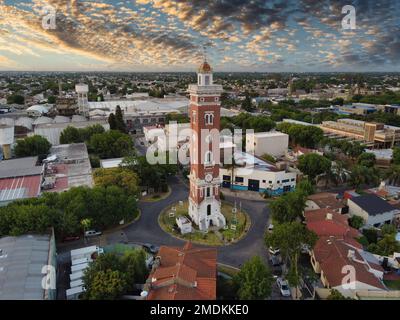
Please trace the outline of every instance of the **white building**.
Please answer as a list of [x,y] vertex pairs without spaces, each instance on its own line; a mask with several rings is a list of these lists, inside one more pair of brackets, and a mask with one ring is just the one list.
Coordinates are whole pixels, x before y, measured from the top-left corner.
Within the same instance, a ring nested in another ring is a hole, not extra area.
[[233,169],[221,167],[220,170],[220,179],[222,182],[222,187],[234,189],[232,190],[253,191],[263,193],[267,192],[269,195],[274,196],[279,195],[294,190],[296,186],[296,180],[297,174],[294,172],[289,172],[285,170],[281,170],[276,166],[254,157],[249,154],[241,152],[235,152],[235,161],[237,165]]
[[260,133],[248,134],[246,137],[246,151],[253,154],[257,156],[261,156],[265,154],[268,154],[275,157],[279,157],[284,156],[288,149],[289,140],[289,136],[287,134],[280,132],[262,132]]
[[181,216],[176,218],[176,222],[180,230],[182,235],[187,234],[192,232],[192,224],[189,219],[184,216]]
[[349,212],[351,216],[357,215],[363,218],[367,227],[379,227],[384,224],[388,224],[393,222],[396,218],[400,217],[400,210],[388,203],[388,202],[377,196],[372,194],[367,194],[365,195],[359,196],[348,199]]

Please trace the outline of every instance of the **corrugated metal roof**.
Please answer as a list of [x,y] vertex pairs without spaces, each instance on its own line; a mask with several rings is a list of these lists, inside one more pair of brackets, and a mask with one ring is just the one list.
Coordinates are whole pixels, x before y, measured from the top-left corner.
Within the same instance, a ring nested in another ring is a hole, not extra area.
[[48,264],[50,239],[50,235],[25,235],[18,237],[6,237],[0,238],[0,244],[4,257],[0,259],[0,300],[32,300],[44,298],[44,290],[42,287],[42,280],[44,276],[41,269]]

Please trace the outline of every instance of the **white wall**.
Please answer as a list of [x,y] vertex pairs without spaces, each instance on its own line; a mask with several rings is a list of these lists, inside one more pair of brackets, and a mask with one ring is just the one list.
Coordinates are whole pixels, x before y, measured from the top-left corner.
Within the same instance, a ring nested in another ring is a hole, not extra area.
[[393,211],[391,211],[373,216],[367,215],[369,214],[350,199],[348,201],[349,210],[349,214],[352,216],[354,215],[362,217],[366,223],[367,226],[372,226],[375,224],[383,224],[388,220],[392,221],[398,212],[397,210]]
[[277,157],[283,156],[287,152],[289,140],[289,136],[286,134],[277,132],[269,134],[263,133],[256,133],[253,135],[247,135],[246,142],[246,148],[247,152],[253,152],[257,156],[261,156],[267,154]]
[[[270,188],[274,190],[281,188],[285,186],[291,186],[292,188],[296,186],[296,173],[291,172],[279,171],[277,172],[260,170],[249,168],[235,168],[234,175],[232,183],[236,185],[248,187],[248,179],[259,180],[260,184],[260,189],[265,189]],[[222,168],[220,168],[220,176],[221,182],[223,179],[223,175],[231,176],[231,170]],[[235,177],[243,177],[244,179],[243,183],[235,182]],[[287,182],[283,183],[282,180],[290,180]],[[294,181],[291,180],[294,179]]]

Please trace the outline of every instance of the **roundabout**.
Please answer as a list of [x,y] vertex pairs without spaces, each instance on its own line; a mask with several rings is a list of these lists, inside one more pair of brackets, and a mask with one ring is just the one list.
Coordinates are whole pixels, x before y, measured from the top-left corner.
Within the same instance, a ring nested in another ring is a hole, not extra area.
[[221,246],[233,244],[241,240],[248,232],[251,226],[251,220],[249,215],[244,211],[234,207],[233,205],[227,202],[222,202],[221,207],[221,211],[226,220],[226,227],[220,229],[212,228],[207,232],[200,231],[196,225],[192,222],[192,233],[181,234],[176,222],[176,219],[180,217],[184,217],[190,222],[190,218],[188,214],[188,201],[180,201],[165,208],[160,214],[158,218],[158,223],[163,231],[178,239],[184,240],[203,245],[214,246]]

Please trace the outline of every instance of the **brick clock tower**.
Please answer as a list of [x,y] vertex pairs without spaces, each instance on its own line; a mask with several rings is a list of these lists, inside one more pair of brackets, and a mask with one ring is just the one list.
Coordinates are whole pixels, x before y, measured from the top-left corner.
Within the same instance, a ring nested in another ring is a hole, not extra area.
[[219,172],[219,140],[220,118],[220,96],[223,90],[221,85],[214,85],[212,69],[206,60],[205,60],[198,70],[198,83],[195,85],[189,85],[190,101],[189,113],[191,121],[192,136],[190,146],[190,153],[191,165],[189,178],[190,182],[189,207],[189,214],[193,222],[198,225],[200,231],[206,231],[211,227],[221,228],[225,226],[226,222],[225,218],[221,212],[221,204],[219,194],[220,183]]

